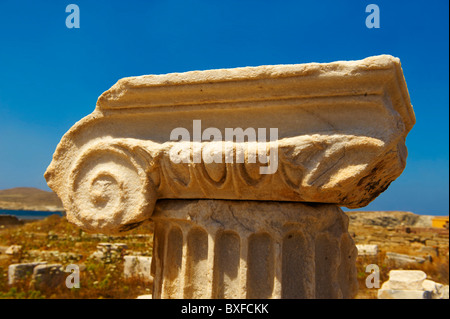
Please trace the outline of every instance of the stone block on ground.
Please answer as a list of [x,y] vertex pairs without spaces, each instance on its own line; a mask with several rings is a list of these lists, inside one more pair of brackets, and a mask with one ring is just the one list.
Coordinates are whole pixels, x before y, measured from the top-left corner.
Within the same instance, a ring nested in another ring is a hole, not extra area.
[[423,284],[427,276],[425,272],[418,270],[392,270],[389,274],[389,288],[396,290],[420,290],[423,288]]
[[22,251],[22,246],[20,245],[10,245],[5,252],[6,255],[17,255],[21,253]]
[[389,274],[389,280],[384,283],[378,291],[378,299],[448,299],[448,285],[444,286],[443,284],[437,283],[431,280],[426,279],[427,275],[423,271],[417,270],[392,270]]
[[414,256],[403,254],[396,253],[392,252],[387,252],[386,255],[386,259],[395,263],[398,265],[404,265],[418,263],[420,264],[425,262],[426,260],[425,258]]
[[152,294],[149,294],[145,295],[141,295],[136,298],[137,299],[153,299]]
[[358,256],[376,256],[378,253],[378,245],[364,245],[360,244],[362,245],[356,245],[356,246],[358,250]]
[[124,277],[129,279],[130,278],[138,278],[146,282],[153,282],[153,278],[151,275],[151,267],[152,257],[138,256],[124,256]]
[[33,271],[36,266],[46,264],[46,262],[34,262],[32,263],[25,263],[13,264],[9,265],[8,270],[8,285],[12,285],[18,281],[23,279],[27,276],[33,274]]
[[55,288],[59,286],[59,285],[63,285],[68,274],[64,272],[64,270],[61,264],[45,264],[41,265],[38,265],[34,268],[32,278],[32,282],[34,283],[34,287],[37,289]]

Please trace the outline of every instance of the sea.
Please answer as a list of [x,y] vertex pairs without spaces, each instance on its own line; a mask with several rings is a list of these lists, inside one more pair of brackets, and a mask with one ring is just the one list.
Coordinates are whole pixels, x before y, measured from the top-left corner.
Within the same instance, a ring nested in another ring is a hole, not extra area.
[[51,215],[54,215],[65,216],[65,213],[60,211],[60,212],[38,211],[15,210],[0,210],[0,215],[10,215],[15,216],[19,219],[28,220],[39,219],[43,219]]

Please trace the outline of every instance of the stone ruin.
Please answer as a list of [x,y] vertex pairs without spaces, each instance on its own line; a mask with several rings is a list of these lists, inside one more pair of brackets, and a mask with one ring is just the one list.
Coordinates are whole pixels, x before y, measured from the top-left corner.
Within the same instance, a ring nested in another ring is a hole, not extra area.
[[154,279],[153,298],[353,298],[357,291],[355,260],[358,252],[348,232],[348,219],[339,206],[354,208],[366,206],[388,187],[404,170],[407,154],[405,139],[416,121],[399,60],[386,54],[357,61],[251,67],[132,77],[122,79],[100,96],[94,112],[76,123],[63,137],[45,174],[48,184],[62,200],[69,221],[89,232],[117,234],[128,230],[151,218],[155,224],[153,255],[151,268]]
[[417,270],[391,270],[389,274],[389,280],[384,283],[378,291],[378,299],[449,299],[449,286],[434,282],[434,281],[427,279],[427,275],[423,271]]

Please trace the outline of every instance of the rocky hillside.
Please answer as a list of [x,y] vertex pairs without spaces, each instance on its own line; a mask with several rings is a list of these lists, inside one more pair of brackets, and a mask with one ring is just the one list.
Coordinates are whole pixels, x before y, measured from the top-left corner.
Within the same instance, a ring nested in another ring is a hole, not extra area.
[[426,227],[431,227],[431,221],[434,216],[426,215],[418,215],[411,212],[399,211],[355,211],[351,212],[346,212],[350,219],[350,224],[356,224],[372,226],[391,227],[403,226]]
[[63,210],[62,203],[55,193],[42,190],[35,188],[21,187],[19,188],[15,188],[3,190],[0,190],[0,209],[13,210],[49,211],[59,211]]

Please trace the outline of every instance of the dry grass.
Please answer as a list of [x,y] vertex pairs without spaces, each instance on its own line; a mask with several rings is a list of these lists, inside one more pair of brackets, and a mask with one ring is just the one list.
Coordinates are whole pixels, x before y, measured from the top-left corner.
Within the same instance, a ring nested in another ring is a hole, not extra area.
[[[152,286],[139,280],[125,280],[123,276],[123,263],[121,258],[111,263],[102,263],[88,259],[89,255],[96,250],[97,244],[101,242],[126,243],[131,252],[151,256],[152,250],[152,238],[147,235],[153,234],[153,225],[149,223],[145,224],[118,237],[91,235],[87,234],[74,225],[68,223],[65,218],[54,215],[43,220],[37,221],[20,226],[0,230],[0,246],[23,245],[23,253],[13,258],[3,258],[6,256],[0,254],[0,298],[87,298],[91,299],[106,298],[135,298],[139,295],[151,293]],[[59,260],[64,266],[71,262],[82,266],[80,277],[81,289],[69,289],[62,285],[56,289],[37,290],[31,285],[29,277],[11,287],[7,283],[7,271],[10,263],[30,262],[29,252],[34,251],[49,251],[72,252],[84,256],[79,260]],[[359,285],[359,292],[356,298],[365,299],[372,299],[377,297],[377,289],[366,289],[365,280],[369,274],[365,272],[366,266],[373,263],[380,267],[380,278],[381,284],[388,279],[389,271],[395,269],[415,269],[422,270],[427,274],[429,279],[445,284],[449,284],[449,269],[448,246],[447,253],[424,263],[405,266],[400,266],[386,261],[385,255],[386,251],[391,251],[413,255],[417,253],[417,249],[413,246],[396,245],[387,243],[376,257],[358,257],[356,262]],[[379,227],[365,229],[359,228],[351,231],[365,232],[363,236],[384,231]],[[394,236],[400,236],[397,232]]]
[[[135,298],[139,295],[151,294],[152,286],[138,279],[124,279],[123,274],[123,259],[119,258],[111,263],[105,263],[88,258],[96,249],[97,244],[101,242],[124,243],[129,247],[128,251],[144,255],[151,255],[152,249],[151,235],[153,231],[153,224],[147,223],[136,229],[126,232],[121,237],[91,235],[87,234],[57,215],[53,215],[45,219],[33,222],[20,226],[0,230],[0,246],[22,245],[22,254],[7,258],[0,258],[0,298],[37,298],[64,299],[77,298],[86,299],[111,298],[115,299],[122,298]],[[31,275],[12,286],[8,285],[7,279],[8,266],[13,263],[32,262],[29,255],[30,251],[50,251],[69,252],[82,255],[80,260],[53,260],[65,266],[70,263],[80,264],[80,288],[69,289],[63,284],[56,288],[36,290],[31,282]],[[141,238],[140,234],[148,235]]]

